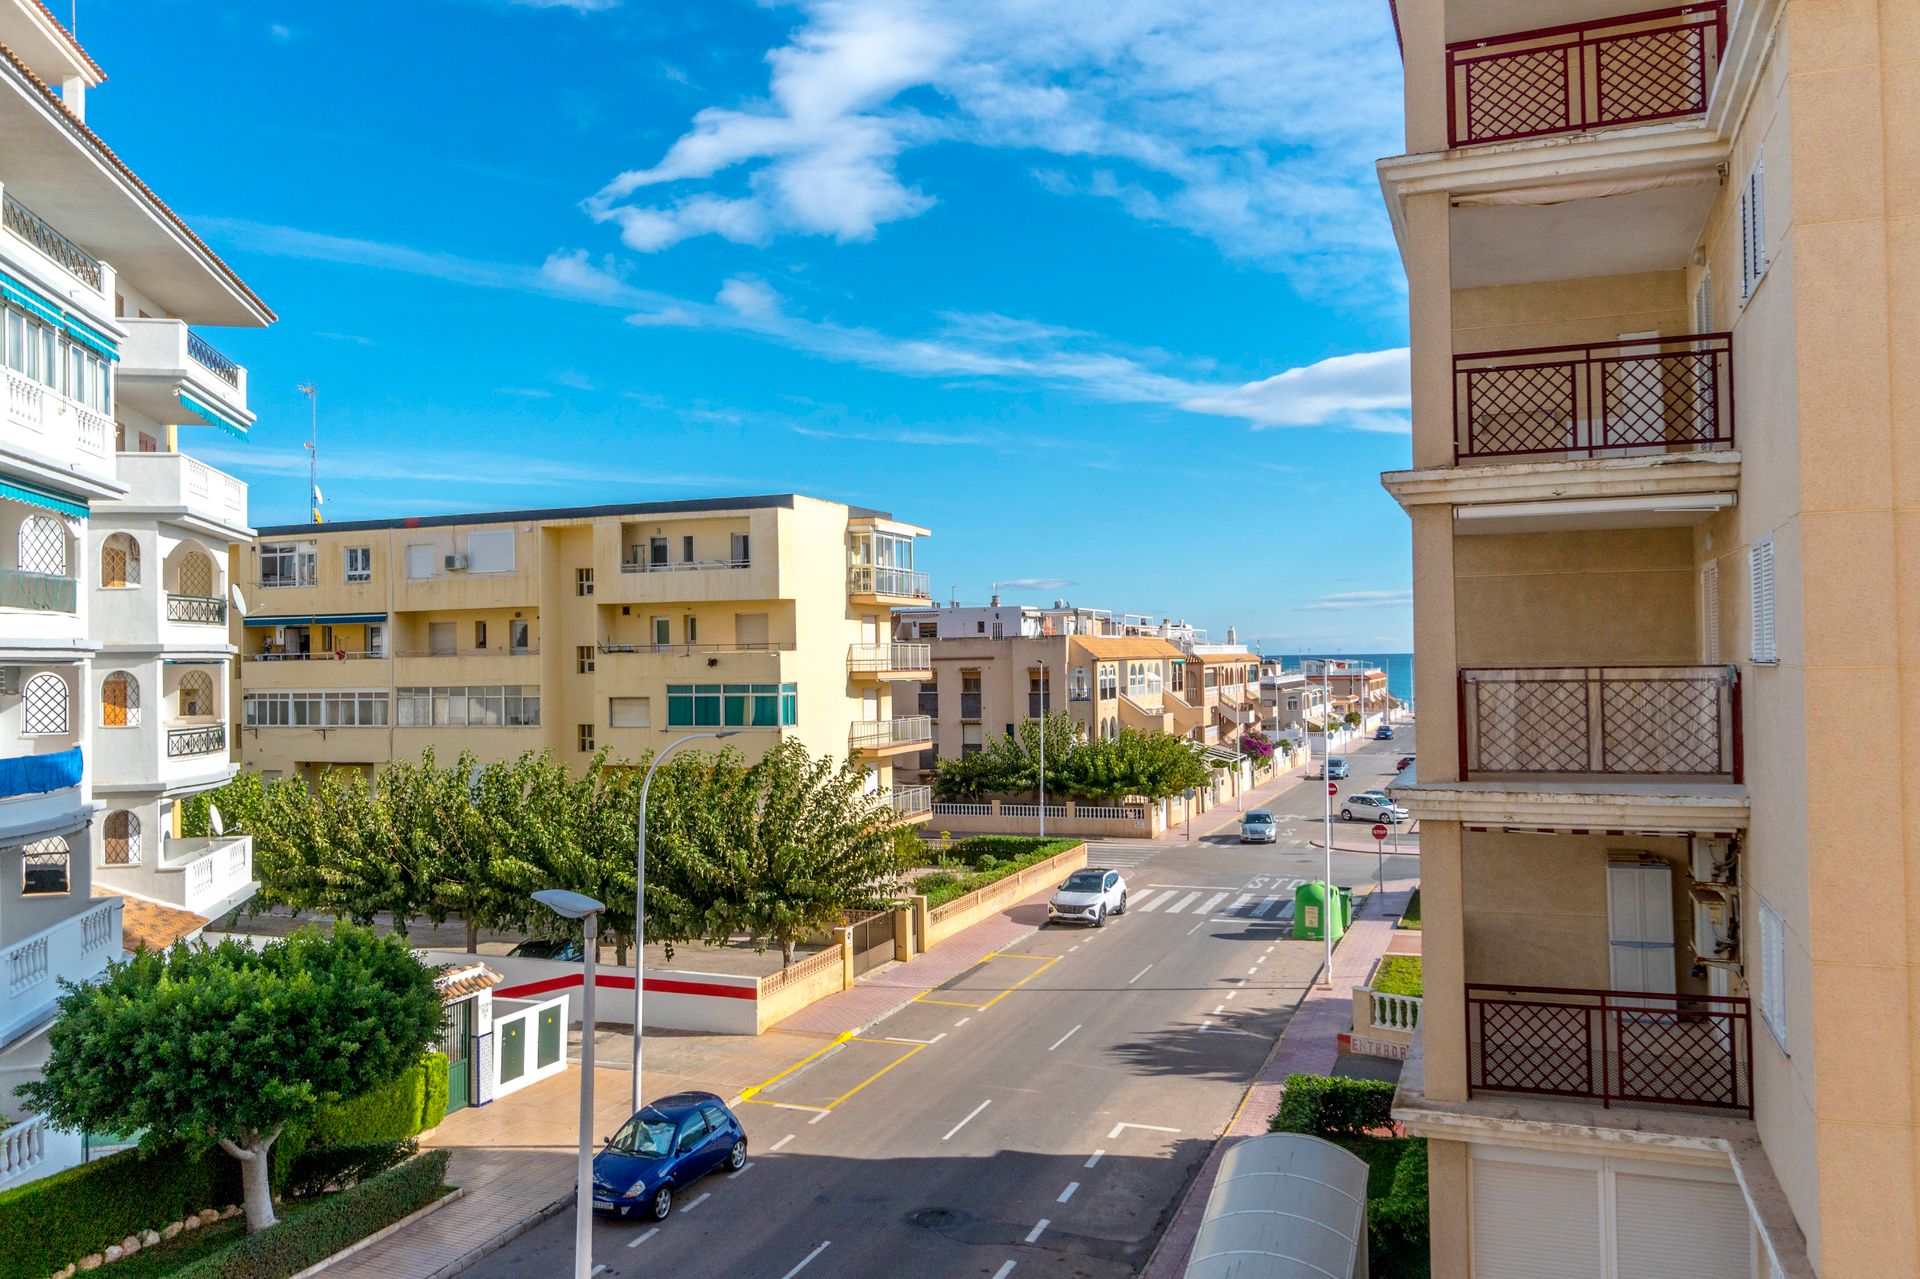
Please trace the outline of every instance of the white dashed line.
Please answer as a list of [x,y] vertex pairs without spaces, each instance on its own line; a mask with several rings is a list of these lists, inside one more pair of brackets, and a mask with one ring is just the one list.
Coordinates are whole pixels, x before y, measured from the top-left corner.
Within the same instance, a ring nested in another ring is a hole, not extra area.
[[956,1028],[964,1025],[971,1020],[971,1017],[961,1017],[955,1024]]
[[1069,1183],[1057,1198],[1056,1202],[1064,1204],[1068,1202],[1079,1188],[1080,1183],[1076,1181]]
[[794,1134],[788,1134],[781,1139],[769,1148],[769,1153],[775,1152],[782,1148],[794,1139]]
[[782,1279],[793,1279],[813,1260],[830,1245],[830,1241],[823,1241],[797,1265],[783,1276]]
[[1103,1149],[1096,1149],[1084,1164],[1085,1168],[1089,1169],[1093,1168],[1105,1153]]
[[1025,1238],[1026,1243],[1031,1244],[1037,1241],[1050,1223],[1049,1219],[1041,1218]]
[[886,1041],[895,1043],[916,1044],[926,1046],[936,1043],[944,1037],[945,1031],[931,1039],[923,1040],[909,1038],[888,1036]]
[[753,1161],[749,1161],[739,1169],[728,1174],[727,1179],[736,1179],[755,1166]]
[[826,1118],[830,1112],[826,1110],[822,1110],[808,1121],[810,1125],[817,1124]]
[[608,1268],[606,1264],[602,1263],[596,1265],[589,1273],[589,1279],[600,1274]]
[[1166,907],[1166,913],[1175,914],[1183,912],[1186,907],[1199,898],[1200,892],[1191,892],[1182,897],[1177,901]]
[[1201,919],[1189,930],[1188,937],[1201,928],[1206,926],[1209,921],[1205,919]]
[[942,1141],[947,1141],[982,1112],[991,1104],[990,1100],[984,1101],[943,1136]]
[[1050,1047],[1048,1051],[1052,1051],[1058,1048],[1082,1028],[1081,1024],[1076,1026],[1064,1034]]
[[1154,965],[1150,963],[1132,978],[1131,978],[1127,984],[1132,984],[1136,982],[1149,971]]
[[1071,953],[1079,948],[1079,944],[1075,944],[1075,945],[1068,948],[1068,953]]
[[1212,897],[1198,909],[1201,914],[1210,914],[1231,894],[1223,892]]
[[1225,1003],[1217,1005],[1210,1015],[1217,1016],[1223,1015],[1225,1008]]
[[631,1241],[627,1246],[631,1249],[637,1247],[660,1232],[660,1228],[656,1226],[649,1229]]
[[992,1279],[1005,1279],[1014,1270],[1016,1262],[1008,1259],[994,1275]]
[[704,1192],[694,1200],[684,1206],[681,1210],[683,1213],[690,1212],[696,1209],[712,1197],[711,1192]]
[[1149,892],[1140,899],[1130,904],[1130,909],[1145,912],[1150,912],[1156,909],[1172,897],[1171,893]]
[[1238,991],[1229,991],[1223,996],[1227,1000],[1231,1000],[1237,997]]

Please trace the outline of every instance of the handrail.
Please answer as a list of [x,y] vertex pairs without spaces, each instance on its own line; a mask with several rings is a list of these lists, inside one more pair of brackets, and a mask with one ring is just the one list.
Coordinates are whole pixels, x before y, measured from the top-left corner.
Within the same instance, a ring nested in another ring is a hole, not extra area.
[[223,750],[227,746],[226,728],[224,723],[171,728],[167,730],[167,757],[174,758],[208,754]]
[[852,644],[849,649],[849,669],[856,673],[875,673],[910,670],[925,670],[931,668],[931,643],[897,642],[889,644]]
[[751,568],[751,561],[747,559],[702,560],[654,563],[642,560],[623,560],[619,568],[622,573],[682,572],[691,571],[746,569]]
[[97,291],[103,290],[103,277],[100,262],[67,238],[9,193],[0,193],[0,222],[68,272]]
[[1657,665],[1461,668],[1456,686],[1461,781],[1480,775],[1589,775],[1635,777],[1693,777],[1740,783],[1744,780],[1742,716],[1738,668],[1725,665]]
[[238,388],[238,366],[189,327],[187,331],[187,347],[190,358],[229,385]]
[[918,744],[932,741],[932,728],[930,716],[912,716],[875,721],[859,721],[850,725],[849,736],[850,744],[854,749]]
[[928,574],[904,568],[868,564],[849,566],[849,591],[853,594],[866,594],[918,599],[930,599]]
[[623,643],[603,642],[596,646],[600,654],[636,654],[682,656],[729,653],[766,653],[795,651],[796,644],[784,642],[718,644],[659,644],[644,642]]
[[167,620],[176,622],[206,624],[224,624],[227,620],[227,602],[224,598],[168,593],[166,602]]

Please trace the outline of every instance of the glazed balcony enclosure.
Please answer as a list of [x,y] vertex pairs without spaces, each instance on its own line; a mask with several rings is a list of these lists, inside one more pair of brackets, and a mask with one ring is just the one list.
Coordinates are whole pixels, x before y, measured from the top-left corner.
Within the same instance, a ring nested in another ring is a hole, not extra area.
[[1744,779],[1738,671],[1730,666],[1569,667],[1469,668],[1459,671],[1457,711],[1462,781],[1571,779],[1638,780],[1683,780],[1740,784]]

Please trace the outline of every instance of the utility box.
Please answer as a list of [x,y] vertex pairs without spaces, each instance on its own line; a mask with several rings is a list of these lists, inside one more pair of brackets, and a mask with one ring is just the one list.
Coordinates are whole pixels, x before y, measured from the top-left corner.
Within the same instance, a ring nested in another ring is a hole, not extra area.
[[1332,939],[1337,941],[1342,937],[1350,917],[1350,905],[1341,897],[1341,890],[1334,889],[1332,910],[1328,909],[1328,886],[1319,880],[1301,883],[1295,890],[1293,933],[1294,939],[1311,940],[1324,940],[1326,935],[1323,930],[1330,927]]

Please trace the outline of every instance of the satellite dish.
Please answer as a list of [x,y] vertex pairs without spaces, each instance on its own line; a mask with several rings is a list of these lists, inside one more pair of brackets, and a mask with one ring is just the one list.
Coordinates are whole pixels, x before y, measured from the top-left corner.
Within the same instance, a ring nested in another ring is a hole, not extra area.
[[246,603],[237,583],[229,585],[232,605],[235,611],[243,617],[246,612]]
[[225,825],[224,820],[217,806],[210,804],[208,810],[209,826],[216,838],[225,835]]

